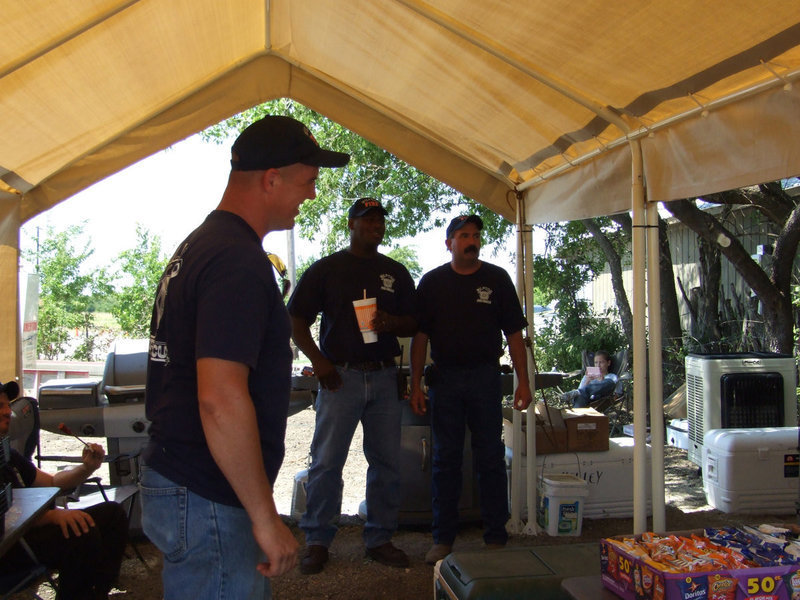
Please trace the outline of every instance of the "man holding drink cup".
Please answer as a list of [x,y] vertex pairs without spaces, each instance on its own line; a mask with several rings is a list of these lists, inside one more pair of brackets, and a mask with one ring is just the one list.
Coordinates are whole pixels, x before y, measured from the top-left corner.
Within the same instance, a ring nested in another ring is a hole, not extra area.
[[[299,524],[306,537],[307,548],[301,563],[301,571],[306,574],[320,573],[328,559],[328,549],[336,533],[334,521],[341,511],[342,472],[356,427],[361,421],[364,431],[364,453],[369,465],[367,477],[367,518],[363,533],[367,556],[388,566],[405,567],[410,563],[404,552],[392,545],[391,538],[396,529],[400,495],[400,476],[397,460],[400,449],[400,421],[402,405],[398,396],[396,356],[401,352],[396,336],[411,336],[415,331],[413,281],[405,266],[377,252],[384,236],[386,211],[376,199],[360,198],[348,211],[349,247],[319,260],[308,269],[300,280],[288,304],[295,344],[311,361],[320,385],[316,403],[316,426],[311,448],[312,461],[308,476],[306,510]],[[312,337],[310,327],[320,312],[322,316],[318,345]]]

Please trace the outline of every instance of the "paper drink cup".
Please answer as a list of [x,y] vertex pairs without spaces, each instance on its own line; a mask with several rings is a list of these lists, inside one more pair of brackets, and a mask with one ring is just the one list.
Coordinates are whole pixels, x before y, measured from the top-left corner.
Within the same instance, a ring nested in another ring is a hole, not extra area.
[[378,338],[377,333],[371,328],[371,322],[374,318],[377,307],[376,298],[366,298],[353,301],[354,308],[364,343],[372,343],[377,342]]

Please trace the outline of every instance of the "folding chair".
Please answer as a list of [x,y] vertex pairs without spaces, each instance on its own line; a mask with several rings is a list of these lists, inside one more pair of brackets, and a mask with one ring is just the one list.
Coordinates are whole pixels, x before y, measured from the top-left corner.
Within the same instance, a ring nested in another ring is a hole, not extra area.
[[[31,460],[38,444],[39,426],[39,418],[36,399],[27,397],[22,397],[11,401],[10,405],[12,412],[8,436],[10,447],[15,449],[27,458]],[[40,563],[23,539],[19,542],[30,557],[33,564],[28,569],[12,574],[0,575],[0,599],[5,600],[44,578],[55,590],[56,586],[47,567]],[[28,592],[37,600],[44,600],[32,589]]]
[[35,398],[27,397],[21,397],[10,401],[12,414],[9,429],[10,446],[27,458],[32,460],[39,443],[40,422],[37,402]]
[[[629,368],[629,353],[626,347],[611,356],[611,364],[608,371],[617,375],[619,379],[612,393],[592,400],[588,406],[609,416],[610,435],[621,434],[624,419],[631,413],[630,401],[627,391],[627,382],[633,378]],[[586,367],[594,365],[594,351],[583,350],[582,355],[582,362],[585,373]]]

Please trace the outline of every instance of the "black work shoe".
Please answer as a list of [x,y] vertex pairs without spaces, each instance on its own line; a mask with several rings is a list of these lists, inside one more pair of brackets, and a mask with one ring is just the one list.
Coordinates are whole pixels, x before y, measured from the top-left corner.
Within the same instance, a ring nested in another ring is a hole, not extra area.
[[309,545],[300,563],[300,569],[301,573],[306,575],[320,573],[323,569],[325,564],[328,560],[329,556],[327,547],[320,545]]
[[404,568],[408,568],[410,563],[407,555],[401,550],[396,547],[389,541],[379,546],[366,549],[366,556],[382,564],[393,567]]

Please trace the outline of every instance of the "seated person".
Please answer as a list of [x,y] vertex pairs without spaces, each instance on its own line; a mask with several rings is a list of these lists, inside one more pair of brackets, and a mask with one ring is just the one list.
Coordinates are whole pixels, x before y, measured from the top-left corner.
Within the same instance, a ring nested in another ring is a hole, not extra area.
[[[59,600],[85,600],[106,599],[119,573],[128,531],[127,516],[121,505],[114,502],[104,502],[83,511],[57,508],[49,509],[25,535],[25,540],[41,563],[59,573],[57,596]],[[101,445],[91,444],[83,449],[81,465],[52,475],[40,470],[30,460],[11,448],[10,462],[0,473],[0,482],[4,485],[10,481],[13,488],[34,487],[58,487],[64,490],[70,490],[83,483],[102,464],[105,453]],[[20,544],[15,544],[0,561],[0,574],[13,574],[32,566],[32,561]],[[12,381],[0,386],[0,437],[8,434],[11,417],[10,401],[19,395],[19,385]]]
[[587,371],[581,380],[578,389],[565,393],[562,397],[563,401],[573,401],[573,407],[578,408],[588,407],[592,401],[609,395],[613,393],[619,380],[617,375],[608,371],[611,365],[611,356],[606,350],[599,350],[594,353],[594,369],[587,367]]

